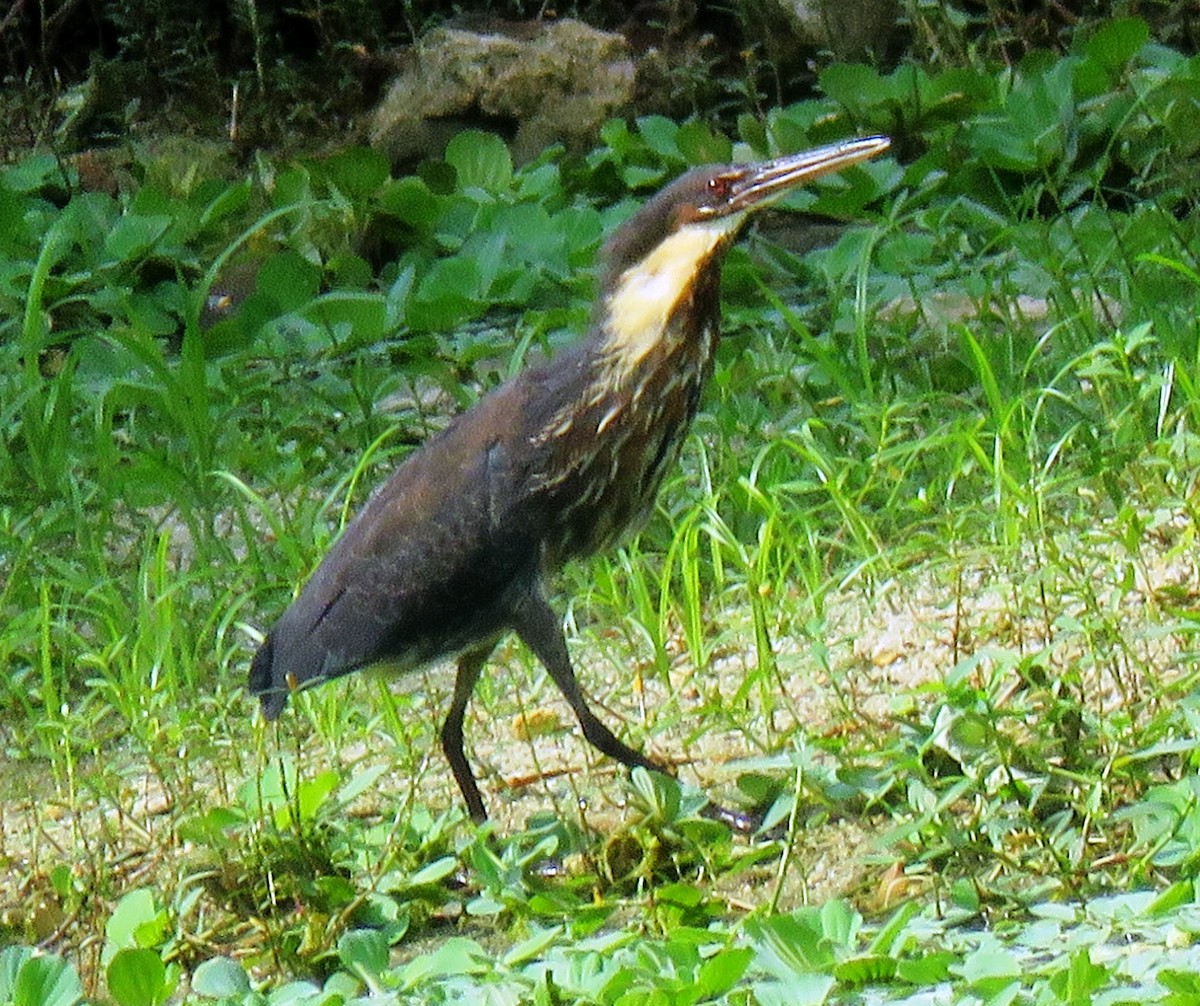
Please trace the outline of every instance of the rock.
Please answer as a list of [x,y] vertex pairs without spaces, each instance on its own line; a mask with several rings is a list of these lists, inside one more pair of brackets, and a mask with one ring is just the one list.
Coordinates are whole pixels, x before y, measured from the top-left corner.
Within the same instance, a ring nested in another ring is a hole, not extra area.
[[629,104],[634,88],[634,68],[628,46],[622,36],[593,29],[575,19],[535,24],[532,31],[472,31],[442,27],[427,34],[410,50],[404,69],[373,114],[369,128],[370,142],[396,163],[439,155],[451,135],[468,126],[491,128],[511,138],[512,153],[518,162],[530,160],[551,144],[562,143],[570,149],[587,149],[594,145],[600,124]]

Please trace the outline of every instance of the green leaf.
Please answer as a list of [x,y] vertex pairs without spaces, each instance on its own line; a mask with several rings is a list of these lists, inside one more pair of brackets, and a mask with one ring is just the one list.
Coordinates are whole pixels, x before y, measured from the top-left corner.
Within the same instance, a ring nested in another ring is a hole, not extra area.
[[407,323],[415,330],[435,331],[450,329],[478,313],[482,305],[480,298],[481,277],[478,263],[470,257],[437,260],[418,284],[417,288],[407,306]]
[[346,931],[338,940],[338,953],[343,965],[349,970],[372,978],[379,977],[389,965],[389,950],[387,942],[379,931],[368,929]]
[[249,180],[223,186],[219,192],[209,200],[200,213],[198,223],[201,228],[207,227],[244,208],[249,204],[252,189]]
[[502,963],[507,967],[516,967],[526,962],[537,958],[543,955],[547,949],[554,945],[566,929],[562,926],[554,926],[547,929],[535,931],[532,935],[512,946],[503,956]]
[[295,251],[285,250],[266,259],[254,280],[255,291],[273,299],[280,312],[296,311],[311,302],[320,289],[321,269]]
[[963,976],[971,987],[986,995],[993,995],[1012,981],[1021,977],[1021,965],[1011,952],[994,947],[987,947],[975,951],[965,957],[961,965],[955,969]]
[[1050,977],[1050,986],[1060,999],[1070,1004],[1087,1004],[1091,1002],[1091,994],[1106,985],[1108,978],[1108,971],[1105,967],[1092,963],[1088,948],[1080,948],[1071,957],[1069,966],[1058,970]]
[[160,239],[172,223],[172,219],[166,215],[143,216],[127,214],[120,218],[106,236],[104,244],[106,253],[112,258],[120,262],[133,262],[144,256]]
[[870,66],[860,63],[838,63],[828,67],[819,75],[819,84],[824,93],[855,115],[862,116],[867,110],[884,104],[893,97],[893,90],[889,82]]
[[810,974],[796,976],[780,982],[760,982],[753,986],[754,1000],[761,1006],[822,1006],[836,986],[836,979],[827,975]]
[[1088,57],[1097,61],[1110,71],[1123,69],[1126,65],[1149,41],[1149,27],[1141,18],[1131,17],[1102,20],[1098,29],[1085,45],[1085,51]]
[[378,294],[359,291],[335,291],[324,295],[314,301],[302,312],[303,316],[328,329],[339,343],[349,342],[355,345],[367,345],[377,342],[387,329],[388,318],[386,298]]
[[393,770],[391,766],[385,763],[380,764],[356,770],[338,792],[337,799],[341,804],[348,804],[362,794],[374,788],[381,777]]
[[[563,224],[558,218],[548,213],[544,206],[531,203],[500,207],[491,224],[493,231],[503,236],[503,248],[508,264],[526,263],[565,278],[569,273],[566,259]],[[528,271],[521,267],[520,272]]]
[[21,159],[14,165],[5,167],[0,173],[0,178],[13,190],[24,193],[36,192],[51,183],[62,184],[63,180],[58,159],[55,154],[32,154]]
[[17,255],[19,250],[26,251],[31,238],[31,233],[28,220],[31,208],[29,198],[18,193],[0,182],[0,249],[11,255]]
[[657,900],[674,904],[686,908],[695,908],[704,902],[705,893],[694,885],[680,882],[675,883],[667,884],[658,889],[656,896]]
[[319,810],[337,787],[340,780],[337,772],[331,769],[323,772],[314,777],[305,779],[300,782],[298,792],[298,803],[301,820],[307,821],[315,819]]
[[1185,971],[1169,968],[1165,968],[1156,975],[1156,980],[1163,986],[1180,997],[1180,1006],[1185,1002],[1193,1002],[1200,1001],[1200,975],[1192,971]]
[[822,930],[826,939],[834,945],[848,948],[853,945],[862,922],[861,916],[842,900],[833,900],[824,904],[820,910]]
[[450,937],[439,948],[431,953],[418,956],[408,963],[401,971],[401,979],[404,987],[410,989],[428,979],[443,976],[473,975],[487,973],[493,966],[490,957],[476,941],[463,937]]
[[238,801],[250,817],[254,817],[263,811],[271,811],[286,801],[288,792],[295,779],[295,767],[288,759],[282,759],[268,763],[257,778],[249,778],[240,785],[237,792]]
[[934,985],[947,980],[951,973],[951,968],[960,962],[960,956],[950,951],[933,951],[918,958],[904,959],[897,962],[896,977],[915,985]]
[[271,989],[269,999],[251,992],[247,1006],[261,1006],[265,1002],[272,1006],[343,1006],[353,998],[344,991],[345,979],[349,979],[353,984],[356,991],[360,991],[358,980],[343,971],[338,971],[328,979],[326,983],[330,990],[328,995],[318,992],[311,981],[299,980],[285,981]]
[[677,137],[681,127],[669,118],[659,115],[643,116],[637,120],[638,131],[648,147],[667,163],[684,160],[677,143]]
[[1162,891],[1147,908],[1146,912],[1147,916],[1160,916],[1165,915],[1184,905],[1192,904],[1197,899],[1197,890],[1195,881],[1190,879],[1175,882]]
[[153,947],[161,944],[167,935],[169,924],[167,913],[159,909],[151,891],[144,889],[136,889],[122,897],[106,924],[106,945],[101,959],[106,965],[120,949]]
[[9,946],[0,951],[0,1002],[7,1002],[12,999],[18,976],[22,967],[33,955],[33,951],[30,947],[18,946]]
[[250,980],[244,968],[229,957],[220,956],[209,958],[198,965],[192,975],[191,984],[192,991],[204,997],[224,999],[241,997],[251,990]]
[[458,862],[457,857],[448,855],[428,864],[410,876],[407,880],[407,886],[421,886],[439,883],[447,877],[452,875],[457,868]]
[[375,277],[372,265],[359,255],[349,253],[331,256],[326,263],[326,267],[332,278],[332,284],[338,287],[364,289],[373,286]]
[[962,326],[959,331],[961,341],[965,345],[992,415],[998,417],[1004,414],[1008,400],[1001,388],[987,352],[968,326]]
[[341,908],[351,905],[356,899],[359,890],[345,877],[333,874],[326,874],[316,878],[312,881],[314,890],[319,894],[318,900],[321,904],[333,907]]
[[380,151],[364,147],[352,147],[338,152],[320,162],[320,168],[332,185],[355,202],[363,202],[378,191],[390,175],[390,165],[388,160]]
[[1023,172],[1034,172],[1039,166],[1038,152],[1030,139],[1015,132],[1007,122],[980,120],[966,127],[966,134],[976,156],[988,164],[1004,170]]
[[150,949],[136,948],[127,948],[119,951],[108,964],[106,975],[109,990],[114,999],[122,1006],[157,1006],[165,1000],[172,990],[168,986],[166,967],[158,953]]
[[737,118],[737,134],[741,141],[751,148],[755,157],[765,158],[770,155],[771,149],[766,125],[762,119],[754,114],[743,112]]
[[870,953],[891,954],[899,943],[908,923],[920,910],[918,904],[914,901],[906,901],[895,909],[890,917],[871,940],[868,949]]
[[747,932],[755,942],[760,965],[776,976],[785,979],[799,975],[829,972],[835,963],[834,955],[825,939],[818,910],[807,906],[788,915],[762,919],[749,919],[746,925]]
[[662,167],[632,164],[622,167],[622,179],[627,187],[633,190],[650,189],[659,185],[669,180],[668,172]]
[[754,950],[746,947],[728,947],[722,949],[702,963],[697,974],[695,982],[697,997],[701,999],[717,999],[731,989],[743,976],[754,956]]
[[295,166],[285,171],[281,171],[276,175],[272,192],[272,199],[275,206],[280,207],[311,202],[314,197],[310,172],[305,166]]
[[692,120],[679,127],[675,135],[675,142],[681,156],[690,164],[728,163],[733,157],[733,143],[725,136],[714,132],[707,123],[697,120]]
[[510,187],[513,176],[513,166],[510,152],[504,142],[494,134],[471,130],[467,130],[456,135],[447,146],[444,160],[455,168],[460,189],[465,190],[476,188],[492,193],[504,191]]
[[652,821],[662,824],[674,823],[678,819],[681,803],[681,791],[677,781],[659,772],[650,771],[639,766],[634,768],[631,774],[632,788],[641,805]]
[[622,156],[627,156],[636,149],[635,139],[629,128],[628,122],[623,118],[613,118],[608,120],[600,127],[600,137],[612,152]]
[[[84,994],[81,982],[75,970],[67,961],[56,955],[39,955],[26,957],[19,965],[11,986],[11,1006],[74,1006],[83,1001]],[[0,968],[1,972],[8,968]]]
[[446,197],[436,195],[420,177],[406,176],[386,183],[376,200],[381,209],[422,232],[430,232],[441,215]]

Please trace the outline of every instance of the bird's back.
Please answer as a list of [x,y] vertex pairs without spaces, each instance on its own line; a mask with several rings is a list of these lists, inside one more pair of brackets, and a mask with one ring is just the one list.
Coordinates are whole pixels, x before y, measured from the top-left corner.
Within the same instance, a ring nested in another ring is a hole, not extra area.
[[262,696],[265,715],[273,719],[283,707],[290,690],[386,660],[403,671],[502,632],[511,591],[537,574],[538,528],[510,517],[524,474],[515,463],[521,433],[511,422],[524,389],[512,382],[465,413],[405,461],[348,526],[260,648],[251,668],[250,691]]

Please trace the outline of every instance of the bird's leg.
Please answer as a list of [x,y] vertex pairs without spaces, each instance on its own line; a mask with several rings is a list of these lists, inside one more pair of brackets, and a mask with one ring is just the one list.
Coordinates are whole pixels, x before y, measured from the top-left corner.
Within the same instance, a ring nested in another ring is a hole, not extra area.
[[[671,775],[667,768],[625,745],[597,718],[588,705],[576,678],[568,653],[560,619],[546,601],[535,591],[531,591],[517,608],[513,627],[522,641],[544,665],[576,715],[586,739],[601,752],[631,768],[637,766]],[[721,822],[732,829],[742,833],[756,831],[759,822],[755,815],[729,809],[710,801],[701,812],[702,816]]]
[[441,731],[442,747],[473,820],[480,824],[487,819],[487,813],[471,768],[464,752],[463,737],[463,725],[466,708],[479,678],[483,665],[495,646],[495,639],[481,646],[467,651],[459,657],[452,701]]
[[560,619],[546,601],[536,591],[531,591],[516,608],[513,627],[522,641],[545,667],[577,717],[585,738],[602,753],[629,767],[640,766],[652,770],[669,774],[667,769],[624,744],[592,712],[578,683],[568,653]]

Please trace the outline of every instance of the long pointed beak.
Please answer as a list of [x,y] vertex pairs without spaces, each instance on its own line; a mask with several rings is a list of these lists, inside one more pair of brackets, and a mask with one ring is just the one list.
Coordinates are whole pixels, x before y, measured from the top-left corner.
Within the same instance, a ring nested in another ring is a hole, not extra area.
[[889,148],[892,141],[886,136],[874,136],[845,141],[737,169],[729,174],[730,185],[728,198],[720,212],[733,214],[766,205],[798,186],[821,176],[877,156]]

